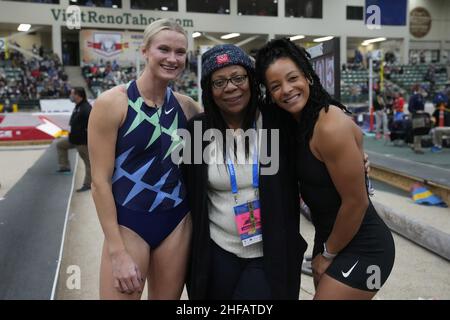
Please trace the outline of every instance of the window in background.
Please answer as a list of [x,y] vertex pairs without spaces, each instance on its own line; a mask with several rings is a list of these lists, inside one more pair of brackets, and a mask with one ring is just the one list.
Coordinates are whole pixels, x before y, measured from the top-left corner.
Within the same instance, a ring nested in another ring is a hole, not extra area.
[[248,15],[269,16],[278,16],[278,0],[238,0],[238,15]]
[[187,11],[190,12],[209,13],[226,14],[230,14],[230,7],[229,0],[186,0]]
[[79,0],[73,1],[75,0],[69,0],[69,5],[75,5],[91,7],[112,8],[121,8],[122,6],[121,0]]
[[131,0],[131,9],[143,9],[159,11],[178,11],[178,1],[176,0]]
[[293,17],[314,18],[322,18],[322,0],[286,0],[285,5],[285,17]]
[[21,2],[37,3],[52,4],[59,4],[59,0],[8,0],[6,1]]
[[364,16],[363,11],[363,7],[361,6],[347,6],[346,9],[346,16],[347,20],[363,20]]

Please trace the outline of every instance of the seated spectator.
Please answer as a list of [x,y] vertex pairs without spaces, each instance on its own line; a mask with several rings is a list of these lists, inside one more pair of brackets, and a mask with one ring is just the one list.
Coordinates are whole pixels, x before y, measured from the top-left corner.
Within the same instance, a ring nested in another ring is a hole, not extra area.
[[450,110],[447,109],[448,103],[448,99],[446,95],[442,93],[438,93],[433,101],[436,108],[432,115],[432,122],[434,123],[434,127],[432,130],[433,146],[431,149],[432,152],[438,152],[442,151],[442,139],[443,135],[450,136]]
[[404,106],[405,102],[403,97],[401,93],[400,92],[396,92],[395,94],[394,105],[393,104],[394,112],[394,118],[395,120],[402,119],[402,118],[404,114]]

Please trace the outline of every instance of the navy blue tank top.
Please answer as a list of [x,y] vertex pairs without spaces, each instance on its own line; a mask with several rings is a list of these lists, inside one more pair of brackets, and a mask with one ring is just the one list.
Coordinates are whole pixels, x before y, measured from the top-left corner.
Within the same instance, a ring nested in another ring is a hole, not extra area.
[[116,146],[116,152],[115,167],[112,179],[112,189],[115,202],[121,206],[133,210],[150,212],[170,210],[181,204],[187,195],[179,167],[171,159],[171,152],[182,142],[175,133],[178,128],[186,128],[187,120],[181,107],[170,88],[167,88],[164,104],[159,108],[149,107],[140,95],[135,80],[127,84],[128,108],[125,121],[118,131]]

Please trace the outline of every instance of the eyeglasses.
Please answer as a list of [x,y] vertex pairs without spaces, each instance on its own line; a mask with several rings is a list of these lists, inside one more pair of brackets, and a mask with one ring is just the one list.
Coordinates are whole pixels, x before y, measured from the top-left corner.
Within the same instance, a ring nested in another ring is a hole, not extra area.
[[227,79],[219,79],[212,81],[212,84],[215,89],[224,89],[228,84],[228,82],[230,82],[234,85],[236,86],[240,86],[243,85],[248,77],[248,75],[238,75]]

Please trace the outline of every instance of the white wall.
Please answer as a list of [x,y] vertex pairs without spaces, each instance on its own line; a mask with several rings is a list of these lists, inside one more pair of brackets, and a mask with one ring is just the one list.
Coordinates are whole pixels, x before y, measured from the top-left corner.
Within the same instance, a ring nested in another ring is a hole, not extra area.
[[[154,19],[170,17],[186,21],[191,20],[194,25],[184,27],[191,33],[195,31],[212,32],[236,32],[252,34],[263,34],[272,37],[277,34],[302,34],[316,36],[332,35],[341,37],[346,44],[346,37],[359,37],[363,38],[384,37],[406,40],[400,49],[405,57],[409,50],[410,38],[415,41],[439,41],[442,47],[446,46],[445,41],[450,41],[450,0],[409,0],[408,11],[418,6],[424,6],[429,10],[432,17],[432,28],[428,36],[422,39],[417,39],[409,35],[409,26],[382,26],[381,29],[369,30],[363,21],[346,21],[346,5],[365,6],[365,0],[323,0],[323,19],[313,19],[277,17],[243,16],[237,16],[237,0],[230,0],[231,15],[207,14],[186,12],[185,0],[179,0],[179,12],[166,12],[143,10],[130,10],[130,0],[122,0],[123,8],[119,10],[113,9],[81,7],[86,17],[90,15],[96,15],[98,21],[103,14],[105,22],[107,22],[107,16],[114,16],[116,20],[118,16],[130,15],[138,19],[142,15],[149,19]],[[0,23],[30,23],[34,25],[49,25],[58,30],[56,26],[66,27],[61,15],[69,4],[69,0],[60,0],[60,5],[53,5],[4,1],[0,1]],[[81,28],[90,28],[143,30],[146,25],[135,25],[132,18],[129,18],[129,24],[119,24],[87,22],[82,23]],[[284,12],[284,6],[285,0],[279,0],[279,12]],[[53,36],[52,45],[61,42]],[[342,48],[341,55],[347,55],[347,48]],[[60,12],[59,20],[55,20],[55,16]],[[412,47],[419,45],[415,42],[411,42]],[[244,47],[250,47],[255,44],[251,43]],[[409,11],[407,17],[409,21]],[[49,39],[45,39],[47,44]]]
[[[373,37],[387,35],[394,37],[401,37],[405,35],[407,28],[386,26],[379,30],[368,30],[362,21],[346,21],[346,5],[364,5],[364,0],[323,0],[323,19],[315,19],[272,17],[246,16],[193,13],[183,12],[159,12],[145,10],[88,8],[81,6],[83,13],[91,12],[97,14],[97,18],[101,15],[110,15],[131,14],[136,17],[142,14],[149,18],[157,18],[172,17],[182,19],[193,19],[194,27],[186,27],[190,31],[229,32],[275,34],[295,34],[302,33],[312,35],[324,35]],[[65,25],[61,18],[56,22],[50,9],[59,10],[65,10],[68,1],[61,0],[61,5],[51,5],[28,3],[0,1],[0,22],[9,23],[27,22],[33,24],[50,25],[54,24]],[[94,23],[84,22],[81,28],[85,27],[121,29],[144,29],[145,26],[133,25],[131,19],[128,25],[122,24]],[[285,0],[279,0],[281,4]]]
[[[29,34],[21,36],[14,37],[13,41],[18,43],[19,44],[21,48],[31,51],[33,43],[34,45],[35,43],[38,49],[42,43],[43,45],[41,34],[37,33],[38,34]],[[10,36],[13,32],[7,32],[0,30],[0,37],[6,37]]]

